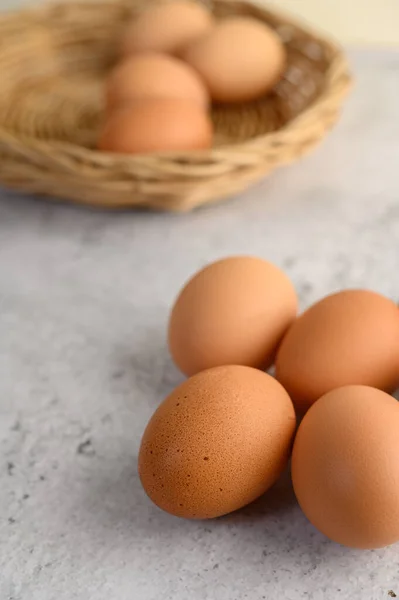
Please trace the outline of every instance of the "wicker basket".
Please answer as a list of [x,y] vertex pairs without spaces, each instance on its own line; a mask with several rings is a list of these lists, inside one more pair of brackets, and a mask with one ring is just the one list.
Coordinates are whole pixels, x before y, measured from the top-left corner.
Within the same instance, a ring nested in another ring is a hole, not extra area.
[[336,121],[350,81],[347,63],[341,51],[332,43],[278,15],[253,4],[228,0],[215,0],[212,5],[218,18],[233,14],[253,15],[275,28],[287,46],[288,65],[284,78],[269,96],[255,103],[233,107],[216,107],[212,110],[217,133],[214,148],[208,151],[163,155],[130,156],[99,153],[95,148],[104,108],[103,93],[105,77],[116,60],[116,52],[122,29],[128,18],[151,0],[68,0],[60,4],[51,4],[4,16],[0,20],[0,181],[11,188],[106,207],[139,206],[183,211],[240,192],[279,166],[297,159],[316,144]]

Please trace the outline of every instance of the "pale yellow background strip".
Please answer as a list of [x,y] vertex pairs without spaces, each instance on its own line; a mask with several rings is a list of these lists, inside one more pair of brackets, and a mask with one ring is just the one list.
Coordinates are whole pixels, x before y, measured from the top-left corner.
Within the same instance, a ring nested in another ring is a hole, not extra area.
[[[296,14],[312,24],[332,34],[341,41],[345,43],[362,43],[384,45],[399,45],[399,0],[269,0],[267,3]],[[26,3],[22,0],[0,0],[0,9],[14,8]]]
[[383,45],[399,45],[399,0],[271,0],[267,3],[288,11],[304,18],[309,22],[331,33],[341,41],[347,43],[363,43]]

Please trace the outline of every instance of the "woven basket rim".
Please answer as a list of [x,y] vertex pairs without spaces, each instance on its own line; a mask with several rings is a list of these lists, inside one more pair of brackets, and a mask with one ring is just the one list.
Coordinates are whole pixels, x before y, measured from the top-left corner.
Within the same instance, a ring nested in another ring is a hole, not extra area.
[[[6,140],[15,146],[23,148],[25,152],[28,146],[32,151],[47,155],[50,147],[65,153],[70,157],[76,159],[84,157],[85,162],[96,164],[107,163],[111,159],[116,165],[134,165],[149,164],[152,160],[172,163],[190,161],[201,163],[205,161],[213,161],[231,154],[238,150],[249,154],[256,151],[259,145],[266,143],[277,146],[283,143],[285,135],[303,129],[303,124],[315,109],[322,107],[325,102],[329,101],[336,77],[344,75],[347,81],[348,89],[352,81],[349,64],[340,45],[328,36],[322,35],[309,25],[301,23],[299,19],[292,18],[286,11],[277,10],[266,7],[258,1],[254,3],[246,0],[227,0],[229,4],[240,6],[252,5],[264,15],[279,19],[283,22],[295,27],[300,31],[322,41],[325,46],[329,48],[333,58],[325,74],[325,83],[323,91],[305,110],[277,130],[235,143],[222,144],[215,148],[187,152],[159,153],[131,155],[124,155],[100,151],[92,148],[82,147],[71,142],[55,140],[41,140],[22,133],[14,134],[0,124],[0,144]],[[19,19],[25,17],[37,17],[57,7],[62,7],[73,3],[80,6],[94,5],[98,8],[102,5],[107,6],[113,4],[112,0],[73,0],[69,3],[64,0],[42,0],[39,5],[26,7],[19,10],[12,10],[0,16],[0,26],[14,19]],[[342,90],[340,96],[344,97],[348,90]]]

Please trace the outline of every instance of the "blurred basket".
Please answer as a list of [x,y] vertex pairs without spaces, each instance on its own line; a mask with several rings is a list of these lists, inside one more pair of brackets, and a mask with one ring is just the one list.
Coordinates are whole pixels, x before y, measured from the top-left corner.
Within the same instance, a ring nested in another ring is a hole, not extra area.
[[66,0],[65,3],[45,5],[0,17],[0,183],[15,189],[106,207],[137,206],[175,210],[185,210],[238,193],[279,166],[294,161],[319,142],[336,121],[351,80],[346,59],[337,46],[281,16],[250,3],[231,0],[216,0],[211,4],[218,18],[236,14],[251,15],[271,25],[285,42],[288,54],[288,65],[283,79],[270,95],[254,103],[232,107],[216,107],[212,110],[217,133],[214,148],[208,151],[163,155],[130,156],[99,153],[95,148],[104,108],[104,81],[115,61],[122,30],[129,18],[151,0]]

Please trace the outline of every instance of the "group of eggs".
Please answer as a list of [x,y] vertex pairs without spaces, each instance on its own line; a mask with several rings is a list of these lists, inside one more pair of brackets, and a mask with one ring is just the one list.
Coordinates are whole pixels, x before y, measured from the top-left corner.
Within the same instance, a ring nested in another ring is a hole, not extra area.
[[[172,392],[156,410],[144,433],[139,454],[139,474],[146,493],[159,507],[176,516],[198,519],[214,518],[239,509],[265,493],[279,478],[290,458],[293,486],[300,506],[312,524],[332,540],[351,547],[376,549],[399,541],[399,405],[391,394],[399,385],[399,308],[393,301],[375,292],[363,290],[345,290],[326,297],[297,317],[298,301],[294,286],[279,268],[259,258],[242,256],[223,259],[204,268],[187,283],[176,300],[169,321],[169,347],[175,363],[189,378]],[[274,365],[274,377],[265,372]],[[297,415],[303,419],[297,428]]]
[[230,17],[218,22],[204,4],[191,0],[169,0],[153,4],[142,11],[127,28],[121,51],[121,61],[109,77],[106,94],[107,116],[98,144],[101,150],[126,154],[197,150],[211,148],[213,141],[213,126],[209,110],[212,102],[225,103],[241,103],[256,99],[270,91],[283,73],[286,60],[284,46],[277,34],[259,20],[249,17]]

